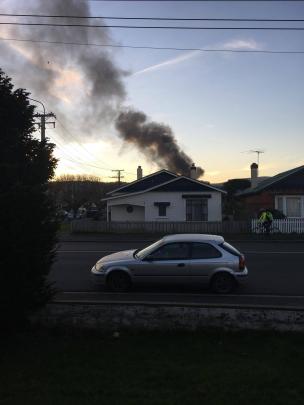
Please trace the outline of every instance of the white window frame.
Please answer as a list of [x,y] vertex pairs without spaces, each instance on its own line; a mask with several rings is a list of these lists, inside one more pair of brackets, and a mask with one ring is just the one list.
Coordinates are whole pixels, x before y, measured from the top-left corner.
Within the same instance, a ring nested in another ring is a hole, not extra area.
[[300,198],[301,200],[301,210],[300,217],[287,217],[290,218],[303,218],[304,216],[304,195],[276,195],[275,198],[275,209],[278,209],[278,199],[282,197],[283,214],[287,216],[287,198]]

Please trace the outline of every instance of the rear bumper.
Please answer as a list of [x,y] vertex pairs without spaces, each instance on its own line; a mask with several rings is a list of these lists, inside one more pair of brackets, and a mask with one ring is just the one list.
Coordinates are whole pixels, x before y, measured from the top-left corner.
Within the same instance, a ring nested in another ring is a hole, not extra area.
[[234,272],[234,275],[237,282],[241,284],[241,283],[245,282],[245,281],[248,276],[248,270],[246,267],[243,271],[239,272]]

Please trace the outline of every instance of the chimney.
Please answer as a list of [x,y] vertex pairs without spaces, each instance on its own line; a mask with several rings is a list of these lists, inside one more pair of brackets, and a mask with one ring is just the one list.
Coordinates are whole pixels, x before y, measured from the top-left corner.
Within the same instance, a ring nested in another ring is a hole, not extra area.
[[137,180],[141,179],[143,176],[143,172],[141,166],[138,166],[137,171]]
[[190,172],[190,178],[195,179],[197,178],[196,167],[194,163],[191,165]]
[[250,167],[251,169],[251,188],[255,188],[258,184],[258,165],[256,163],[252,163]]

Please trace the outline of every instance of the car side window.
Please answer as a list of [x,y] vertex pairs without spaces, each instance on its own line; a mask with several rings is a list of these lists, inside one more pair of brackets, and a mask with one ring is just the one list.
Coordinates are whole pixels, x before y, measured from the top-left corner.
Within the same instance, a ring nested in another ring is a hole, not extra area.
[[192,243],[192,249],[191,258],[194,259],[205,259],[218,258],[222,256],[221,252],[209,243],[202,243],[194,242],[196,243]]
[[190,245],[187,243],[180,242],[182,243],[172,243],[164,245],[148,256],[149,259],[160,260],[180,260],[189,259],[189,251]]

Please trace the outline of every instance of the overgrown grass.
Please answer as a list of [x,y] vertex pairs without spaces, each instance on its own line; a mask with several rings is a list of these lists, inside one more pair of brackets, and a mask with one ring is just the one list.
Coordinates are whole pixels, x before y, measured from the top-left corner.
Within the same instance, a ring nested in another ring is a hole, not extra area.
[[62,405],[129,404],[161,404],[209,404],[291,405],[304,403],[303,365],[304,359],[303,336],[294,334],[262,333],[230,333],[218,331],[187,333],[176,332],[166,333],[121,333],[119,338],[115,338],[111,335],[83,332],[70,334],[49,330],[19,334],[13,338],[1,338],[0,376],[0,404]]

